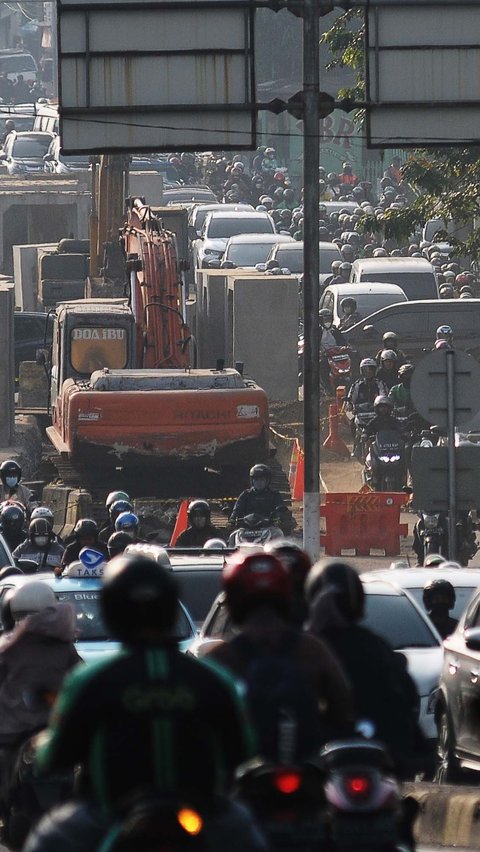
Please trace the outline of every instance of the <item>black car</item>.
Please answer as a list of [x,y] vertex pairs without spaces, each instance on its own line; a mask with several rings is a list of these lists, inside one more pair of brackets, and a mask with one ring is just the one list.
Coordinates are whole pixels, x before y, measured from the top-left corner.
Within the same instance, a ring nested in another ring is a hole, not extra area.
[[36,354],[36,350],[45,346],[45,329],[48,321],[46,343],[47,347],[51,345],[52,340],[53,318],[46,313],[34,312],[14,311],[14,344],[15,376],[18,380],[19,370],[19,366],[22,361],[35,361]]
[[400,348],[415,362],[419,361],[427,351],[433,348],[436,337],[436,328],[445,324],[453,327],[455,347],[469,352],[480,361],[480,299],[460,299],[458,300],[431,300],[409,301],[387,306],[375,312],[344,332],[345,341],[357,352],[359,358],[369,357],[381,346],[383,334],[388,331],[395,332],[398,336]]
[[461,780],[468,769],[480,773],[480,589],[478,589],[471,600],[454,633],[444,641],[444,654],[443,667],[435,709],[435,716],[438,732],[436,781],[448,783]]

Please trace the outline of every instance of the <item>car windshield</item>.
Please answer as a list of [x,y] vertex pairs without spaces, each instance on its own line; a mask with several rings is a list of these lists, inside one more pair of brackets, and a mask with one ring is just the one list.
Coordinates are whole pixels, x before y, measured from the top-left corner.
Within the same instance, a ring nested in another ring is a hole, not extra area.
[[27,158],[43,158],[47,151],[51,142],[51,137],[45,136],[38,136],[30,135],[27,137],[17,137],[13,143],[11,155],[16,159]]
[[258,242],[250,244],[234,244],[230,246],[225,254],[224,260],[230,260],[238,266],[253,266],[258,263],[264,263],[270,251],[272,244],[271,242],[262,243]]
[[412,647],[437,647],[438,643],[432,631],[407,596],[403,595],[366,594],[366,610],[362,624],[381,636],[394,650]]
[[362,282],[365,281],[375,282],[382,281],[400,286],[410,300],[418,300],[436,298],[437,294],[437,288],[434,275],[429,272],[389,272],[385,273],[373,273],[366,275],[362,275]]
[[226,238],[240,234],[251,233],[274,233],[271,221],[266,217],[253,217],[251,218],[233,217],[226,219],[219,218],[211,220],[208,227],[208,232],[206,236],[210,239],[221,238]]
[[179,587],[181,598],[195,623],[200,626],[205,619],[213,602],[221,589],[222,570],[216,569],[193,568],[189,570],[174,571],[174,575]]
[[0,58],[0,73],[4,74],[19,73],[26,71],[35,71],[37,70],[35,62],[32,56],[28,54],[21,54],[19,55],[11,55],[7,57]]
[[[458,620],[461,616],[469,603],[473,593],[477,590],[477,586],[473,586],[469,587],[455,587],[456,597],[456,601],[454,609],[450,612],[450,616]],[[424,609],[423,600],[423,588],[405,588],[412,596],[420,607]]]
[[320,248],[319,257],[319,270],[320,274],[331,274],[331,265],[333,261],[342,259],[337,249],[330,249]]
[[339,304],[345,298],[350,297],[355,299],[357,303],[357,310],[360,314],[362,318],[368,317],[375,312],[386,306],[399,302],[399,294],[385,293],[359,293],[354,290],[350,293],[343,293],[339,298]]
[[[275,253],[275,258],[278,262],[281,268],[288,268],[292,274],[302,274],[304,266],[303,251],[303,243],[299,243],[298,247],[290,248],[278,248]],[[320,247],[319,258],[319,270],[320,274],[331,274],[331,265],[334,260],[342,259],[337,249],[327,249]]]
[[[100,608],[100,590],[93,589],[80,591],[56,592],[57,600],[71,604],[75,611],[78,634],[77,641],[107,641],[111,639],[102,619]],[[190,624],[184,610],[180,608],[173,634],[177,640],[184,640],[192,635]]]

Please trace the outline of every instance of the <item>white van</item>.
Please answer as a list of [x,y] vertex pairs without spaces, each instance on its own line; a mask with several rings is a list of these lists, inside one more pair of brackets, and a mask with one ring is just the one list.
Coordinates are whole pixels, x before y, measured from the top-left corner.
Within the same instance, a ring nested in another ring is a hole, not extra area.
[[379,257],[375,258],[357,259],[352,265],[350,281],[358,283],[373,282],[380,282],[399,285],[405,293],[408,300],[416,300],[435,299],[440,298],[434,268],[430,262],[423,258],[397,257]]
[[26,83],[37,82],[38,67],[34,57],[29,53],[21,50],[3,49],[0,52],[0,74],[4,74],[11,80],[15,80],[20,73]]

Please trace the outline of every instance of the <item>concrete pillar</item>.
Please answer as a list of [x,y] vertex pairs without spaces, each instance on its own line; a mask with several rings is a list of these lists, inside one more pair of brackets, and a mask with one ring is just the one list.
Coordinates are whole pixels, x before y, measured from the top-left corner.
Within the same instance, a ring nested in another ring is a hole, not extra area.
[[246,374],[252,376],[265,391],[271,400],[294,401],[298,396],[298,370],[297,357],[298,335],[298,281],[295,277],[260,275],[244,277],[230,277],[228,283],[227,320],[232,330],[232,362],[244,361]]
[[0,447],[7,447],[11,445],[13,439],[14,425],[14,394],[15,390],[14,347],[14,324],[13,320],[14,306],[14,287],[10,285],[0,285]]

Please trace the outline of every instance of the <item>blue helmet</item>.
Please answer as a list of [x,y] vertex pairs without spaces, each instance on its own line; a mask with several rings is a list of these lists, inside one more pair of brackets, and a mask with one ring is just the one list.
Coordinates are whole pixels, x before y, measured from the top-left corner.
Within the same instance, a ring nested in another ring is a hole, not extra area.
[[115,528],[116,532],[124,532],[128,534],[133,538],[137,533],[139,525],[139,519],[137,515],[130,511],[125,511],[118,516],[115,522]]
[[123,513],[128,512],[132,512],[133,508],[132,504],[128,501],[123,499],[119,499],[111,504],[109,508],[109,513],[112,524],[114,524],[118,516]]

